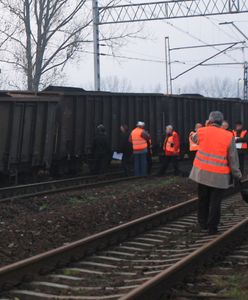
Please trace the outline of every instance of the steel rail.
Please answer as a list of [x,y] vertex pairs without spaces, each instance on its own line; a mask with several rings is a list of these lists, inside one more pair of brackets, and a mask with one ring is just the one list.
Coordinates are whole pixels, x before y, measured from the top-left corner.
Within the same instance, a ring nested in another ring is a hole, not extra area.
[[[28,199],[34,197],[50,195],[63,192],[67,192],[91,188],[99,187],[112,184],[116,184],[122,182],[136,180],[141,179],[146,177],[131,176],[127,177],[123,176],[118,178],[95,181],[96,182],[84,183],[78,184],[77,182],[90,180],[91,179],[99,179],[105,176],[113,176],[120,175],[123,173],[117,172],[109,173],[103,175],[82,177],[78,177],[65,179],[48,181],[29,184],[23,185],[19,185],[11,187],[0,188],[0,203],[2,203],[24,199]],[[18,192],[26,189],[35,188],[40,188],[46,186],[52,186],[52,188],[44,189],[40,191],[37,191],[25,193],[18,193]],[[11,193],[12,191],[16,193],[13,195],[9,195],[1,198],[1,194]],[[74,182],[76,183],[66,186],[66,184],[66,183]],[[63,187],[56,187],[59,183],[59,185],[63,184]],[[173,174],[169,170],[168,174]]]
[[[69,186],[67,186],[59,188],[55,188],[36,192],[17,195],[4,198],[0,198],[0,203],[1,203],[18,200],[23,199],[27,199],[33,197],[41,196],[45,195],[49,195],[63,192],[67,192],[71,191],[97,187],[103,186],[111,184],[114,184],[127,181],[136,180],[144,178],[145,177],[139,177],[133,176],[131,177],[125,177],[114,179],[95,182],[83,184],[77,184]],[[27,187],[28,189],[28,184]]]
[[203,265],[208,261],[212,259],[219,254],[224,251],[225,252],[232,247],[244,237],[246,237],[248,232],[248,217],[246,219],[237,224],[222,234],[206,244],[164,271],[159,274],[158,275],[123,297],[120,298],[120,300],[156,300],[160,299],[167,294],[169,289],[173,288],[178,282],[183,280],[188,274]]
[[[105,250],[114,245],[116,245],[168,222],[176,219],[196,210],[198,202],[198,198],[194,198],[185,202],[127,223],[69,244],[58,248],[12,264],[4,267],[0,268],[0,290],[3,291],[26,281],[30,281],[38,275],[46,274],[58,268],[80,260],[99,251]],[[201,260],[205,261],[213,256],[220,250],[228,246],[239,238],[241,233],[247,231],[248,227],[248,218],[204,246],[187,257],[161,273],[146,283],[125,296],[122,300],[140,299],[145,300],[151,299],[156,300],[165,286],[173,286],[176,282],[176,278],[179,279],[195,266],[200,264]],[[236,191],[233,190],[228,193],[228,197]]]
[[50,184],[56,184],[65,183],[77,180],[88,180],[93,179],[100,178],[104,176],[117,175],[121,175],[121,172],[114,172],[112,173],[108,173],[100,175],[95,175],[83,176],[73,177],[55,180],[51,180],[43,181],[27,184],[17,185],[0,188],[0,194],[3,192],[17,190],[26,188],[31,187],[37,187]]
[[149,215],[135,220],[83,239],[58,248],[15,263],[4,267],[0,268],[0,290],[3,290],[19,283],[26,279],[31,279],[34,274],[43,274],[51,271],[58,267],[80,259],[97,251],[102,250],[110,246],[121,242],[127,239],[168,221],[192,211],[197,207],[198,198],[194,198],[185,202],[166,209]]

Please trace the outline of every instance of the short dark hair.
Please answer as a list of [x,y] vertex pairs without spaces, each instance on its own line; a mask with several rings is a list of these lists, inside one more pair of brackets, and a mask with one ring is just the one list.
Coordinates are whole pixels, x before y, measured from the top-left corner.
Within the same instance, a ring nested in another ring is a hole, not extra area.
[[234,124],[238,125],[242,125],[244,124],[240,121],[238,121]]

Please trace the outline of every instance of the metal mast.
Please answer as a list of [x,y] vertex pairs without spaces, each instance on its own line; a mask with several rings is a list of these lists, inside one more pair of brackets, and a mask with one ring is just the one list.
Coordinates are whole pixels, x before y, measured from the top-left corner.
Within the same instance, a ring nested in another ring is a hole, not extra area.
[[99,34],[99,25],[125,23],[157,20],[178,18],[193,17],[230,14],[248,12],[248,0],[174,0],[133,4],[117,5],[110,5],[102,7],[98,7],[98,0],[92,0],[93,8],[93,26],[94,52],[95,90],[100,91],[100,67]]
[[116,5],[99,8],[100,20],[100,24],[108,24],[132,22],[167,19],[178,18],[202,16],[238,13],[247,12],[248,10],[248,4],[247,0],[176,0],[168,0],[170,1],[165,1],[142,3],[134,4]]
[[248,62],[245,62],[244,67],[244,100],[246,100],[247,102],[248,98]]
[[98,0],[92,0],[93,21],[93,41],[94,47],[93,45],[94,53],[94,87],[96,91],[100,91],[100,56],[99,37],[99,15]]

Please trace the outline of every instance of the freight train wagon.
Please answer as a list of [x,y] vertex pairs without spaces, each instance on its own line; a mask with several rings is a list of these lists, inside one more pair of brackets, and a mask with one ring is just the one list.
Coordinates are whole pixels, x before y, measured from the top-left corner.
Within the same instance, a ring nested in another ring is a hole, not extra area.
[[80,168],[78,161],[85,161],[89,162],[91,159],[91,147],[93,139],[95,135],[97,125],[104,124],[113,150],[118,150],[120,134],[120,124],[127,124],[129,128],[133,128],[138,120],[144,120],[153,140],[154,145],[158,144],[159,139],[163,131],[163,122],[161,113],[164,95],[160,94],[127,94],[86,92],[77,90],[74,92],[65,90],[63,93],[59,92],[61,99],[57,108],[56,125],[56,133],[53,164],[54,170],[60,169],[60,173],[72,169]]
[[68,168],[74,169],[79,166],[78,161],[87,160],[90,156],[91,146],[96,130],[97,125],[103,124],[106,128],[113,151],[118,150],[120,134],[120,124],[127,124],[130,129],[134,128],[137,121],[142,120],[146,122],[146,127],[150,133],[153,141],[154,153],[156,154],[161,147],[164,132],[166,124],[172,124],[179,133],[181,137],[182,149],[182,157],[188,151],[188,138],[189,132],[193,129],[196,122],[200,122],[205,123],[205,121],[212,110],[221,110],[232,127],[238,119],[245,121],[245,125],[248,126],[248,103],[244,102],[239,99],[222,99],[208,98],[198,95],[189,95],[167,96],[160,94],[142,94],[120,93],[92,92],[88,92],[78,89],[58,87],[49,87],[46,92],[57,94],[61,97],[58,107],[56,119],[56,140],[54,152],[54,165],[65,170]]
[[211,110],[220,110],[224,112],[226,118],[232,127],[237,120],[243,120],[248,128],[248,103],[237,99],[215,99],[192,95],[168,96],[161,94],[140,94],[122,93],[90,92],[75,88],[55,87],[49,87],[46,91],[36,94],[21,92],[1,92],[0,97],[0,127],[1,131],[0,144],[0,173],[11,174],[26,171],[32,172],[34,170],[47,169],[58,170],[63,173],[72,170],[81,169],[81,161],[87,161],[90,156],[92,141],[95,135],[97,125],[104,124],[106,128],[113,151],[118,149],[120,134],[119,128],[122,123],[127,124],[131,130],[138,120],[144,120],[152,137],[154,149],[158,149],[163,139],[163,135],[166,124],[172,124],[181,136],[183,154],[188,150],[188,134],[193,129],[196,122],[205,122]]
[[18,172],[30,172],[33,170],[43,168],[48,168],[51,166],[55,132],[55,120],[57,103],[59,99],[55,96],[50,97],[48,94],[44,95],[34,95],[30,93],[8,92],[0,92],[0,173],[16,176]]

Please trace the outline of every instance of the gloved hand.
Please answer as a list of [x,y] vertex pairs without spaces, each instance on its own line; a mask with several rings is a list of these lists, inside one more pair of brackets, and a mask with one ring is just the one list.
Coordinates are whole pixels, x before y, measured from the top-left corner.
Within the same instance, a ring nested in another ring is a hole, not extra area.
[[241,172],[240,170],[239,176],[237,178],[240,182],[242,178],[243,177]]

